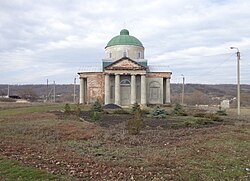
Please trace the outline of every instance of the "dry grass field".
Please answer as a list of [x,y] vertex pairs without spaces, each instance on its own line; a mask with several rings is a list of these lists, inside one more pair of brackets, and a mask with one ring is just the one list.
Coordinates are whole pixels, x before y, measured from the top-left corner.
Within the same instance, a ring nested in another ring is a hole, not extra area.
[[[126,128],[127,120],[132,116],[128,114],[102,114],[100,121],[91,121],[86,116],[81,119],[75,115],[66,115],[60,111],[64,109],[64,104],[28,104],[0,103],[0,180],[155,180],[250,180],[250,108],[242,108],[242,116],[238,118],[234,109],[228,111],[228,116],[222,116],[223,120],[215,121],[207,121],[191,116],[169,116],[163,119],[155,119],[144,118],[144,125],[139,135],[129,135]],[[88,111],[89,107],[82,107],[83,111]],[[196,110],[188,110],[192,113]]]

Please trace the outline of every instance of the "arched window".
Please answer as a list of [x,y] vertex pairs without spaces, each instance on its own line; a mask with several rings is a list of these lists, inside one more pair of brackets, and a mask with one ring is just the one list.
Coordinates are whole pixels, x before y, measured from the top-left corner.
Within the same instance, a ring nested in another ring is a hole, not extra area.
[[160,87],[160,86],[159,82],[154,81],[150,83],[150,88],[156,88]]
[[130,85],[130,81],[127,79],[125,79],[121,81],[120,84],[121,85]]
[[112,58],[112,53],[110,51],[109,56],[109,58]]

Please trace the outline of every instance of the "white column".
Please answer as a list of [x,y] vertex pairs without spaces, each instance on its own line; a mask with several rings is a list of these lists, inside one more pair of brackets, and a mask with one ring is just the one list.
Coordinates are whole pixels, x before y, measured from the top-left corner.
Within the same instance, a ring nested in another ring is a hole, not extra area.
[[89,103],[88,100],[89,102],[88,97],[88,93],[87,82],[87,78],[85,78],[84,81],[84,101],[87,105]]
[[105,74],[105,104],[109,104],[110,102],[110,79],[109,74]]
[[131,103],[132,105],[136,103],[136,76],[135,75],[131,75]]
[[145,75],[141,75],[141,105],[146,105],[146,79]]
[[120,105],[120,76],[121,75],[117,74],[115,76],[115,104]]
[[85,92],[84,87],[84,79],[82,78],[80,78],[80,99],[79,100],[80,104],[84,104],[84,90]]
[[170,78],[167,78],[166,81],[166,98],[165,103],[168,104],[171,102],[170,99]]

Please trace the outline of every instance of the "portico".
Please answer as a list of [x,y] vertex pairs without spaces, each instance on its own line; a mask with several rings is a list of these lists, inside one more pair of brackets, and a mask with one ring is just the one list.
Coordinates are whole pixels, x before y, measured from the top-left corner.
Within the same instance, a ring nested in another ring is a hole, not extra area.
[[[132,105],[136,103],[140,104],[145,106],[147,104],[146,97],[147,97],[146,92],[146,78],[145,74],[139,74],[119,73],[121,74],[116,73],[114,74],[110,73],[106,73],[105,76],[105,104],[114,103],[123,106]],[[114,77],[114,85],[115,86],[111,86],[110,77]],[[138,91],[140,94],[140,96],[138,96]],[[112,102],[112,97],[114,97],[114,99]],[[111,90],[114,87],[114,91]],[[112,92],[114,92],[114,95],[112,95]],[[137,81],[139,80],[140,82]]]

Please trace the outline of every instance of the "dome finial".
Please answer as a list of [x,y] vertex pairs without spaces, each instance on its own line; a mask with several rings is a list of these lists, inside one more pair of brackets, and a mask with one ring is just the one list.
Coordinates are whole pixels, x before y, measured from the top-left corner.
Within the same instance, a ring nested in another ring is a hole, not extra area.
[[120,31],[120,35],[129,35],[129,31],[127,29],[123,29]]

